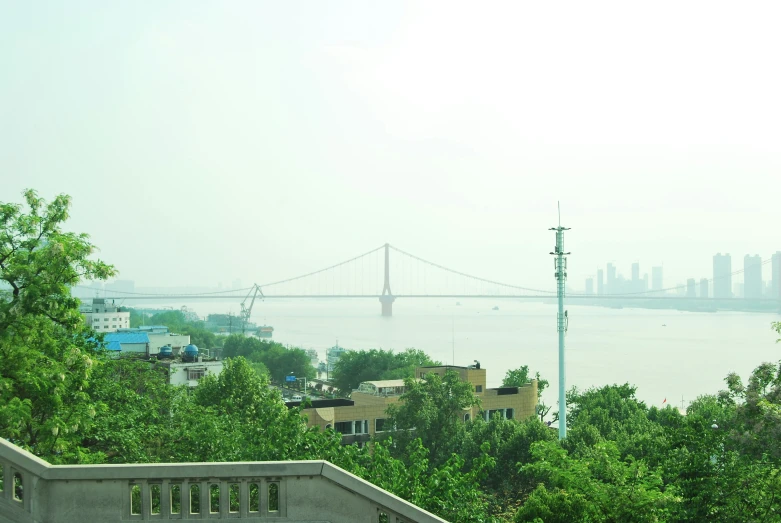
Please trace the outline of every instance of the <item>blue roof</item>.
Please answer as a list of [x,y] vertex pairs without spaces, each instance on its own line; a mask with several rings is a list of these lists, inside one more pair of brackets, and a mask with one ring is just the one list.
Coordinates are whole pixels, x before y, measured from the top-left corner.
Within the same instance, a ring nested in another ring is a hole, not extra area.
[[106,342],[130,343],[149,343],[149,338],[146,332],[115,332],[111,333],[106,333],[104,337]]
[[112,351],[121,351],[121,344],[117,341],[113,341],[106,343],[104,348],[107,350]]

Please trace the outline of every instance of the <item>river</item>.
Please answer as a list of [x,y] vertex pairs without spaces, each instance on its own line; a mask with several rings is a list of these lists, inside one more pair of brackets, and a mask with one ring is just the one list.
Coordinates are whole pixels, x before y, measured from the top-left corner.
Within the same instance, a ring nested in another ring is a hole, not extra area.
[[[255,303],[251,321],[274,326],[274,341],[318,350],[324,360],[325,349],[336,344],[349,349],[378,348],[400,350],[410,347],[424,350],[433,358],[449,364],[468,365],[477,359],[487,371],[488,387],[499,386],[507,369],[527,365],[551,382],[543,396],[543,400],[556,409],[558,385],[558,358],[555,305],[508,300],[465,299],[457,306],[455,300],[431,299],[400,299],[395,302],[392,318],[380,317],[380,303],[367,299],[319,300],[284,300],[274,299]],[[778,362],[781,358],[781,344],[775,344],[776,336],[769,324],[780,319],[777,314],[728,312],[702,313],[669,310],[621,309],[568,305],[569,329],[566,338],[566,385],[581,388],[628,382],[638,387],[637,396],[649,405],[662,406],[664,400],[676,406],[686,405],[701,394],[715,393],[725,388],[724,379],[729,372],[737,372],[745,379],[756,366],[765,361]],[[202,301],[185,304],[202,316],[212,313],[238,313],[238,304]],[[145,305],[160,308],[160,302]]]

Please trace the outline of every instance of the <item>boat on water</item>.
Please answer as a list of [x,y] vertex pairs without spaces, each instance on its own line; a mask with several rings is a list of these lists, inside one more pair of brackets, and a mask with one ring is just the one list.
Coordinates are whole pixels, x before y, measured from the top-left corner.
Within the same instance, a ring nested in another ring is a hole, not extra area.
[[499,307],[498,306],[494,306],[492,309],[492,310],[497,311],[499,310]]
[[258,337],[261,338],[272,338],[274,329],[272,326],[268,326],[264,325],[265,326],[260,326],[258,329]]

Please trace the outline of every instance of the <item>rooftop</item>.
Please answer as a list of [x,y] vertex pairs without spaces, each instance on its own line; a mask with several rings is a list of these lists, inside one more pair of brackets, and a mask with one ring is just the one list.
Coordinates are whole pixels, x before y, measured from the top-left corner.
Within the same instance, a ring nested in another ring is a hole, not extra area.
[[149,343],[149,338],[146,332],[139,332],[117,331],[119,332],[107,333],[104,338],[106,342],[133,343]]

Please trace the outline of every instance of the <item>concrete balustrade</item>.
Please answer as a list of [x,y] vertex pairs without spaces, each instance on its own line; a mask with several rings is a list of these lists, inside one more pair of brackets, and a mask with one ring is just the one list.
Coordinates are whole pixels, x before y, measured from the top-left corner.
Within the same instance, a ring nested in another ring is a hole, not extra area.
[[207,521],[230,519],[261,522],[279,521],[388,523],[439,522],[443,520],[325,461],[152,464],[126,465],[52,465],[0,438],[0,523],[92,522],[168,520]]

